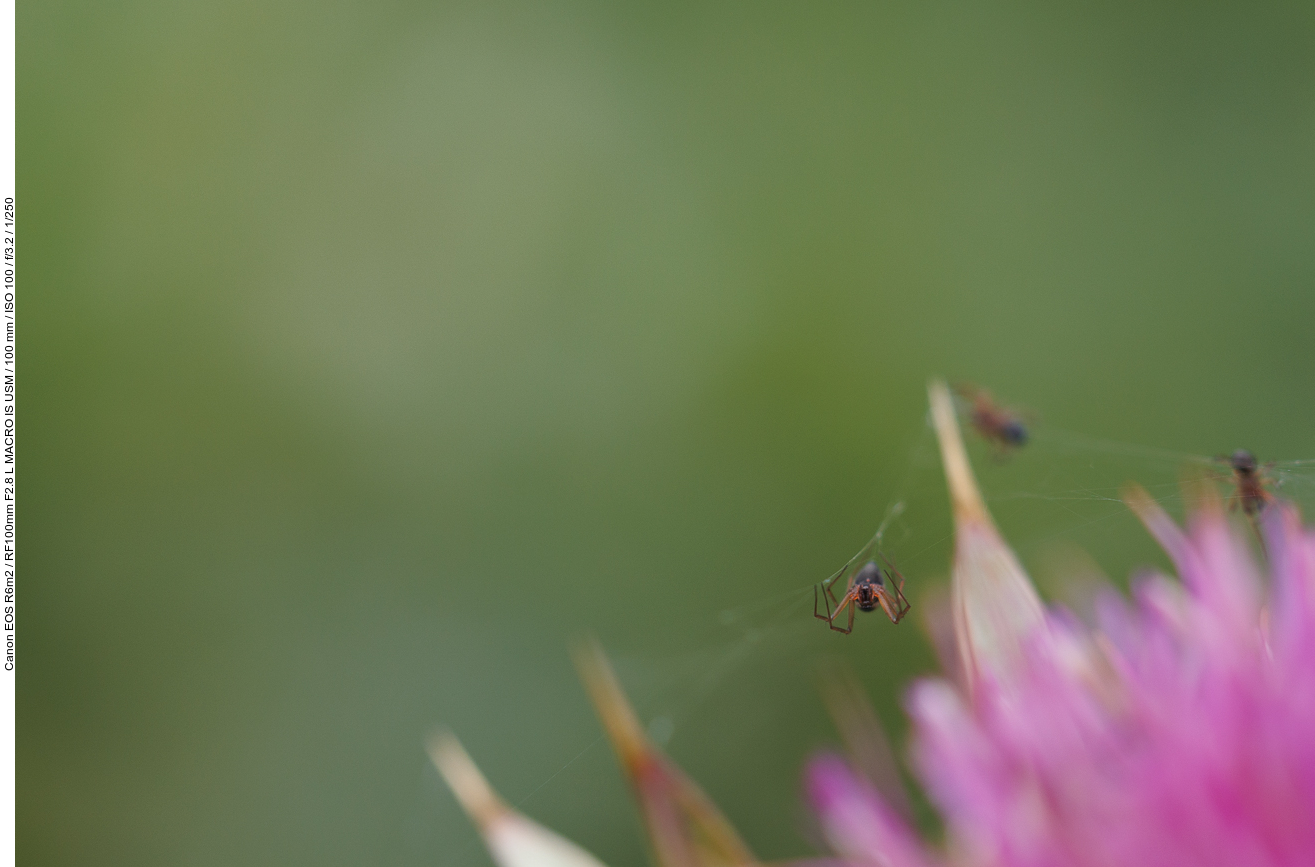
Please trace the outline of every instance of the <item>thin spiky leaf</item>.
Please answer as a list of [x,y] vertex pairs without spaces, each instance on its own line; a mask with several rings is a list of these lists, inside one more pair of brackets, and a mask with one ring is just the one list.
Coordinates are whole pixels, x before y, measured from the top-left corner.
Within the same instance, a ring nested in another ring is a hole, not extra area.
[[450,732],[440,731],[430,736],[427,746],[431,759],[483,837],[495,862],[501,867],[605,867],[599,860],[572,842],[522,815],[510,807],[496,794],[455,737]]
[[660,867],[744,867],[756,864],[757,860],[732,826],[703,791],[650,742],[621,688],[600,646],[593,640],[576,647],[575,659],[582,678],[638,801]]

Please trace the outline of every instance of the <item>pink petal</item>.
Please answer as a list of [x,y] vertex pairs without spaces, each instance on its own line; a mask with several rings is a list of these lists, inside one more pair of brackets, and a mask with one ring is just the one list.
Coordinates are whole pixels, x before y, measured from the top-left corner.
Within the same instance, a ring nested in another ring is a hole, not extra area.
[[925,854],[914,836],[896,813],[877,794],[871,786],[851,772],[843,760],[833,755],[823,754],[814,758],[806,769],[806,791],[821,820],[828,842],[837,854],[847,861],[884,867],[927,867],[933,863]]

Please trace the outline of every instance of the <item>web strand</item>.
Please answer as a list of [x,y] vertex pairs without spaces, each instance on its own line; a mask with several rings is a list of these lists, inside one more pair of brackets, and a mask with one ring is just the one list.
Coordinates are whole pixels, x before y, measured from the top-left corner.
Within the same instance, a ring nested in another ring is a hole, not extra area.
[[[831,632],[810,615],[813,593],[819,583],[836,583],[879,554],[890,557],[908,581],[905,591],[917,606],[920,588],[947,578],[952,533],[940,464],[933,457],[931,427],[925,425],[906,453],[900,481],[890,494],[874,534],[837,572],[777,576],[777,589],[743,604],[707,613],[705,648],[674,656],[618,654],[618,668],[624,682],[628,671],[648,670],[650,686],[634,689],[631,696],[652,737],[659,744],[672,740],[728,680],[783,653],[818,655],[847,638]],[[1120,487],[1128,481],[1135,481],[1171,513],[1182,514],[1185,505],[1181,484],[1183,473],[1202,475],[1224,486],[1230,485],[1231,472],[1214,457],[1098,438],[1050,426],[1040,426],[1027,445],[1005,454],[969,435],[973,463],[987,503],[1003,533],[1024,559],[1058,541],[1082,542],[1112,533],[1134,534],[1148,552],[1154,548],[1121,499]],[[1278,495],[1308,509],[1315,505],[1315,458],[1265,462]],[[600,735],[513,803],[518,807],[532,800],[605,739]],[[859,621],[855,629],[896,629],[883,618]],[[1110,571],[1117,585],[1136,564],[1118,562]]]

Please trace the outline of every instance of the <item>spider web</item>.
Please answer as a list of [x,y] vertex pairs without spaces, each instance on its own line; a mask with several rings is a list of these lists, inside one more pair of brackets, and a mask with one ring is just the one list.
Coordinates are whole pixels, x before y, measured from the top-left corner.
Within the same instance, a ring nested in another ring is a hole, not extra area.
[[[906,453],[901,481],[885,496],[872,537],[855,540],[853,556],[819,564],[815,573],[786,579],[747,603],[703,610],[701,628],[687,650],[667,655],[610,647],[618,673],[652,739],[681,757],[687,746],[697,752],[701,741],[723,741],[739,724],[726,719],[738,701],[755,703],[745,718],[772,716],[774,705],[812,702],[823,714],[814,688],[818,658],[859,657],[870,670],[870,660],[894,657],[913,664],[881,666],[864,678],[885,723],[897,739],[905,723],[893,700],[912,677],[936,672],[935,662],[917,624],[919,611],[947,582],[954,535],[939,451],[929,424],[924,424]],[[1231,469],[1215,457],[1098,438],[1048,425],[1035,426],[1026,445],[1006,453],[981,440],[963,423],[974,471],[990,512],[1048,603],[1066,605],[1080,615],[1094,584],[1126,586],[1129,576],[1149,567],[1170,571],[1169,562],[1120,498],[1121,487],[1133,481],[1180,521],[1186,510],[1183,479],[1213,479],[1226,497],[1232,493]],[[880,613],[857,615],[853,635],[839,635],[813,616],[814,590],[823,580],[835,581],[838,596],[852,571],[881,556],[889,559],[906,579],[905,591],[915,610],[898,628]],[[1315,505],[1315,458],[1261,463],[1275,496],[1296,502],[1307,515]],[[591,764],[610,752],[600,734],[577,751],[563,756],[555,771],[524,792],[506,792],[512,804],[529,812],[587,759]],[[1239,531],[1254,538],[1241,511],[1234,513]],[[702,780],[708,769],[692,762],[687,769]],[[919,819],[931,821],[924,801]],[[797,691],[781,692],[786,681]]]
[[[1192,480],[1214,481],[1226,499],[1235,495],[1228,463],[1214,457],[1092,437],[1059,428],[1038,426],[1025,447],[1004,453],[975,437],[965,425],[971,460],[989,510],[1048,602],[1066,604],[1067,577],[1057,571],[1075,567],[1076,552],[1086,552],[1081,568],[1097,568],[1107,582],[1125,587],[1130,576],[1146,568],[1170,569],[1166,558],[1122,500],[1121,491],[1129,482],[1138,484],[1180,521],[1187,511],[1183,483]],[[905,477],[889,496],[875,534],[847,560],[747,603],[721,609],[708,625],[708,635],[731,633],[737,638],[671,663],[674,699],[650,695],[652,706],[671,705],[671,710],[656,714],[658,741],[670,736],[679,717],[743,666],[762,655],[816,643],[809,638],[829,630],[812,616],[815,588],[832,581],[839,596],[849,576],[867,562],[888,558],[907,580],[906,592],[913,601],[929,585],[946,584],[953,539],[946,488],[934,435],[927,424],[907,455]],[[1308,513],[1315,502],[1315,458],[1264,463],[1271,490],[1278,498],[1294,501]],[[854,630],[891,629],[884,617],[859,615]],[[1235,515],[1240,532],[1251,533],[1240,510]],[[643,663],[626,661],[637,669]]]

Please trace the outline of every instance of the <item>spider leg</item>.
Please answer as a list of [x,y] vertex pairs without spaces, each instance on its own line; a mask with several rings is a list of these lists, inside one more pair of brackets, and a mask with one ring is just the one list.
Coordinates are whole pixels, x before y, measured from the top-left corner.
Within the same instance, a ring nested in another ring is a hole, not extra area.
[[888,567],[886,571],[887,579],[891,581],[892,585],[902,590],[905,581],[904,577],[885,554],[880,554]]
[[831,586],[829,585],[824,588],[826,593],[829,597],[833,605],[837,606],[837,612],[840,604],[839,600],[837,599]]
[[892,596],[884,592],[878,591],[878,601],[883,611],[893,624],[897,624],[902,616],[899,612],[897,603]]
[[851,565],[853,561],[851,561],[827,579],[826,579],[821,583],[823,587],[828,588],[832,587],[837,579],[842,576]]
[[[846,634],[852,632],[854,619],[855,601],[855,597],[851,594],[847,593],[834,612],[831,612],[828,621],[828,625],[832,630]],[[847,628],[841,628],[835,625],[834,621],[847,606],[849,609]]]
[[[825,620],[831,622],[839,611],[840,603],[836,598],[830,586],[826,582],[822,582],[818,585],[815,585],[815,595],[814,616],[818,619]],[[822,599],[827,610],[827,614],[823,615],[818,612],[818,586],[822,589]],[[832,605],[836,606],[836,614],[832,614]]]
[[898,624],[911,609],[911,605],[905,596],[902,591],[902,580],[899,586],[895,587],[895,596],[897,603],[897,614],[894,619],[894,623]]
[[909,603],[899,587],[892,584],[893,592],[882,590],[878,591],[878,599],[884,611],[893,624],[897,624],[901,621],[911,608],[911,604]]
[[[882,557],[889,567],[885,573],[893,592],[882,596],[883,608],[894,624],[898,624],[911,609],[911,605],[902,591],[905,583],[904,577],[883,553]],[[887,597],[891,600],[891,604],[887,606]]]
[[819,595],[818,590],[819,586],[824,587],[829,594],[829,588],[825,588],[825,585],[814,585],[814,614],[815,618],[829,622],[832,620],[830,605],[825,598],[825,594],[822,596],[827,608],[827,614],[823,615],[818,612],[818,605]]
[[[828,624],[832,630],[845,634],[852,634],[855,614],[855,608],[852,598],[847,596],[846,603],[849,607],[848,620],[846,628],[842,629],[834,625],[834,622]],[[837,609],[835,616],[839,615],[841,609]]]

